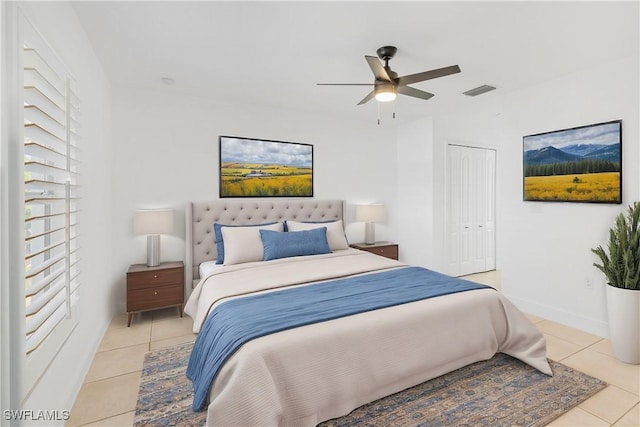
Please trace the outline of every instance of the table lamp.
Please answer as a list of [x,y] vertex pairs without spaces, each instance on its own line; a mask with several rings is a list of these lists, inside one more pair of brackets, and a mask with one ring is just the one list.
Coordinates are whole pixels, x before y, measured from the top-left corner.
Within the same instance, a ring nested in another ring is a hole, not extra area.
[[173,232],[174,226],[173,209],[159,209],[157,210],[137,210],[134,214],[134,233],[138,235],[147,235],[147,266],[152,267],[160,265],[160,234],[168,234]]
[[386,219],[386,213],[384,205],[380,204],[369,204],[367,205],[356,205],[356,221],[365,222],[365,244],[375,244],[375,222],[384,222]]

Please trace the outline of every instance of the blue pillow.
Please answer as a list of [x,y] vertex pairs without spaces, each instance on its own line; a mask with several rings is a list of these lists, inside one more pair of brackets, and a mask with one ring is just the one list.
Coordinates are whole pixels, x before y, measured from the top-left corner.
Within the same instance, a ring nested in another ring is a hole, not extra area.
[[293,232],[279,232],[268,230],[260,230],[261,239],[263,243],[264,254],[263,261],[288,257],[331,253],[326,235],[327,227],[322,227],[313,230]]
[[223,237],[221,229],[223,227],[243,227],[262,226],[275,224],[278,222],[276,221],[268,223],[251,225],[230,225],[215,223],[213,225],[214,232],[216,237],[217,257],[216,264],[223,264],[224,260],[224,246]]

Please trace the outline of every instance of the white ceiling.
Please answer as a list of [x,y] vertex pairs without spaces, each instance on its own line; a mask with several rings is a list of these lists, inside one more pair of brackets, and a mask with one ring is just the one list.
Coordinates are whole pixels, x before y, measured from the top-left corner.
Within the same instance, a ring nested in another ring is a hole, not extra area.
[[[394,106],[400,117],[412,117],[465,106],[476,101],[460,93],[483,84],[491,84],[499,89],[482,97],[519,89],[605,62],[639,53],[638,2],[503,2],[340,2],[144,1],[96,2],[72,2],[75,9],[109,77],[116,86],[148,88],[210,97],[224,102],[249,103],[374,120],[378,111],[375,100],[363,106],[355,106],[370,91],[368,87],[336,87],[316,86],[318,82],[369,83],[374,80],[363,55],[374,55],[378,46],[397,45],[398,53],[389,64],[401,76],[458,63],[462,73],[412,85],[437,95],[428,101],[399,96]],[[160,80],[165,76],[175,79],[175,85],[166,86]]]

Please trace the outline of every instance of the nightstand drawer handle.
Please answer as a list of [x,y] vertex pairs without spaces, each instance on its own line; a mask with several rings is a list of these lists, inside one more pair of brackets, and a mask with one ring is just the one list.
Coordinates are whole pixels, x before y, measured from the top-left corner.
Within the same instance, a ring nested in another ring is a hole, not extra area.
[[158,292],[156,291],[154,291],[154,295],[158,295]]
[[152,277],[157,278],[157,275],[153,274],[155,275]]

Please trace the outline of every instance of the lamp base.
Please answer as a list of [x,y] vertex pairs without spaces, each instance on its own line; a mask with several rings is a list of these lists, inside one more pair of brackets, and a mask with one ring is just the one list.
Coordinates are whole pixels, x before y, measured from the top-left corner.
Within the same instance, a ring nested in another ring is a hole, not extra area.
[[370,245],[374,244],[375,242],[375,223],[373,222],[366,222],[365,225],[365,244]]
[[153,267],[160,265],[160,235],[147,235],[147,267]]

